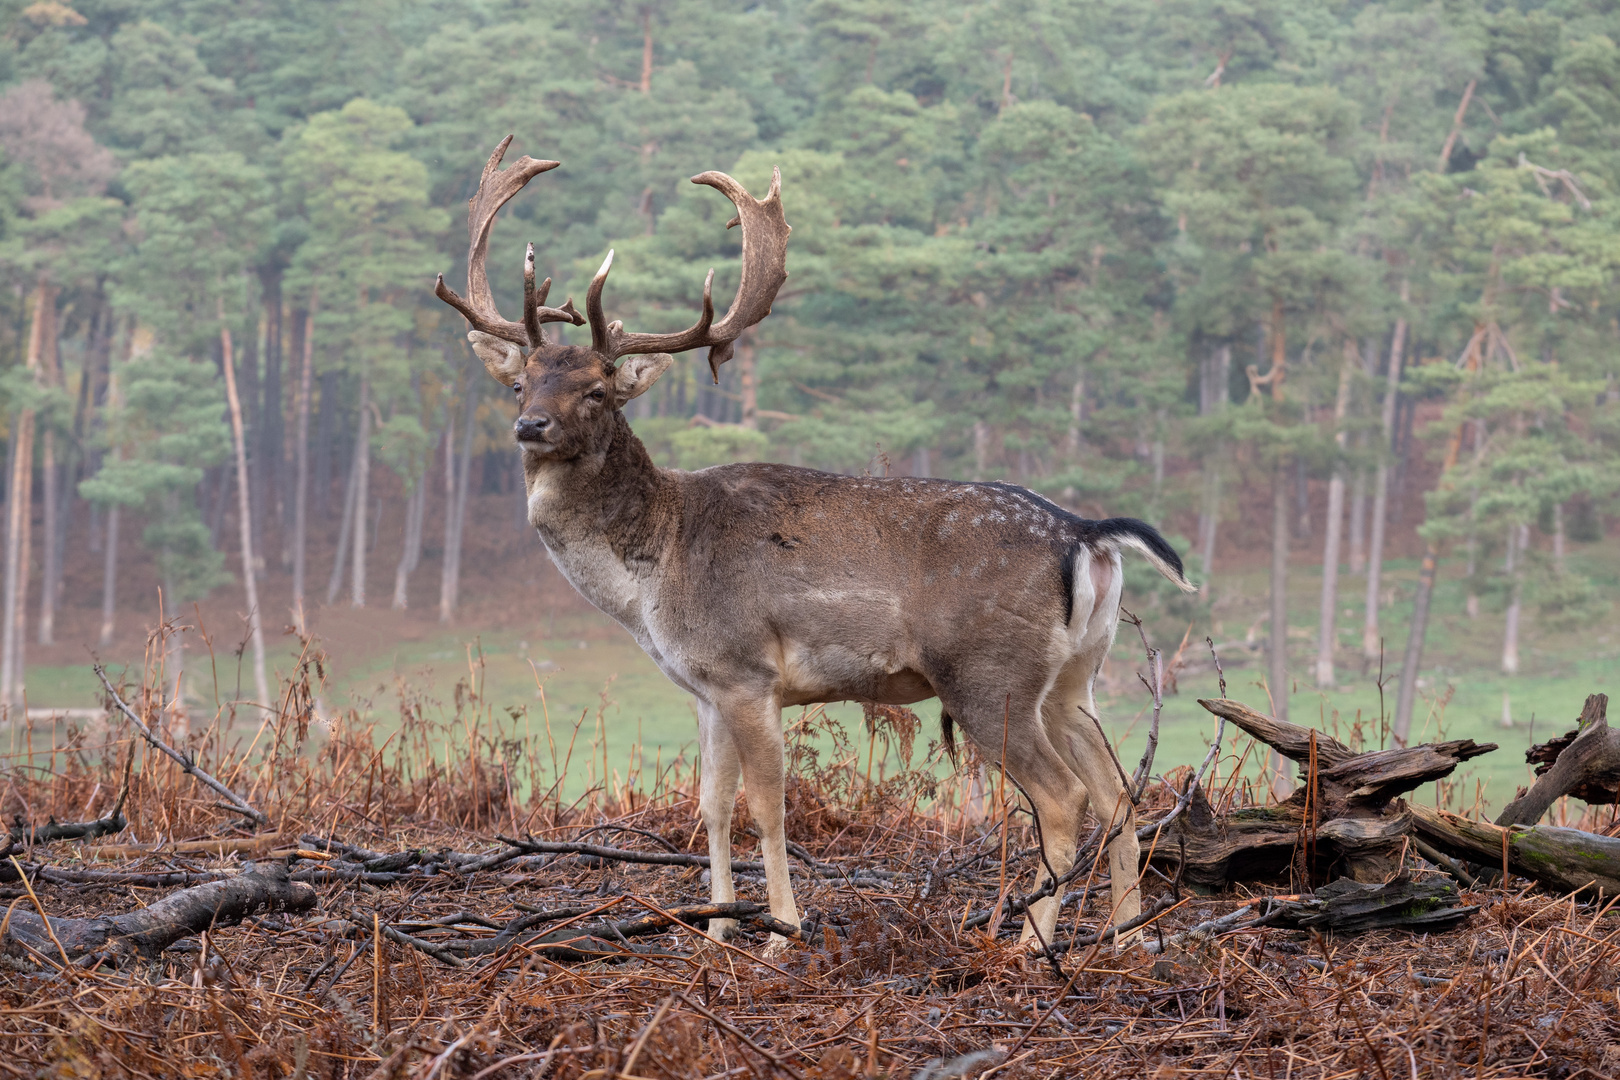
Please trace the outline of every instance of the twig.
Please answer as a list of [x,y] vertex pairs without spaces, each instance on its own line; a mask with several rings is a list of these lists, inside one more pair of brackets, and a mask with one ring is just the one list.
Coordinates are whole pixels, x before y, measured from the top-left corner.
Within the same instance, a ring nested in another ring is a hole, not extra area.
[[93,669],[116,708],[128,718],[150,745],[168,756],[182,767],[182,771],[192,776],[226,800],[238,812],[260,825],[267,826],[271,823],[268,817],[256,809],[207,772],[197,767],[188,755],[181,753],[160,740],[120,696],[109,680],[101,663],[94,663]]

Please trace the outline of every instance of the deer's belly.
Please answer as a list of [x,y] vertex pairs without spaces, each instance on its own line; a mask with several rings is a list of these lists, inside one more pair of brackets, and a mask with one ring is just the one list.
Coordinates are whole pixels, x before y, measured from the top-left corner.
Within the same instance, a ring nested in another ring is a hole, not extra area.
[[935,696],[935,690],[926,678],[886,649],[870,650],[843,644],[824,644],[808,647],[789,640],[780,644],[774,661],[778,674],[778,695],[783,706],[792,706],[843,700],[858,700],[900,705],[913,703]]

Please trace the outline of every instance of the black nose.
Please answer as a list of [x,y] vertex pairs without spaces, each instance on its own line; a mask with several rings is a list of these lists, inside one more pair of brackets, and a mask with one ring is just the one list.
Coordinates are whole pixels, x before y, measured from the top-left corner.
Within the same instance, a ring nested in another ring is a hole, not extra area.
[[537,416],[522,416],[514,423],[514,430],[516,437],[519,441],[537,441],[542,439],[550,423],[550,418],[542,414]]

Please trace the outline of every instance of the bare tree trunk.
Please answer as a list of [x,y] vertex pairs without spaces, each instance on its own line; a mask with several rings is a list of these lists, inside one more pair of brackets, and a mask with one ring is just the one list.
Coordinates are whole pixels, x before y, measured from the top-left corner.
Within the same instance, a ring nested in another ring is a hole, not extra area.
[[259,481],[261,517],[256,519],[256,553],[262,567],[267,565],[269,546],[264,538],[272,520],[278,524],[278,532],[283,532],[285,519],[283,508],[288,500],[288,464],[284,449],[283,371],[282,319],[283,315],[282,272],[278,265],[273,265],[260,273],[264,326],[263,371],[260,387],[260,404],[255,456],[262,462]]
[[[1338,597],[1338,579],[1342,537],[1345,493],[1344,466],[1342,460],[1335,464],[1330,482],[1325,532],[1317,657],[1315,674],[1318,687],[1327,688],[1334,685],[1334,656],[1337,644],[1336,616]],[[1344,425],[1348,410],[1354,367],[1360,362],[1353,342],[1347,338],[1335,406],[1336,448],[1341,458],[1347,447],[1348,435]]]
[[[1203,580],[1199,587],[1200,596],[1208,596],[1212,578],[1219,522],[1222,479],[1221,466],[1225,446],[1217,445],[1206,457],[1204,463],[1204,490],[1199,522],[1198,548],[1203,566]],[[1206,415],[1223,411],[1229,402],[1229,387],[1231,360],[1231,345],[1227,343],[1219,347],[1209,359],[1200,388],[1200,408]]]
[[[1272,555],[1270,577],[1270,630],[1268,648],[1269,680],[1273,716],[1284,723],[1288,714],[1290,686],[1287,668],[1287,581],[1290,534],[1289,510],[1291,478],[1290,462],[1280,455],[1274,467],[1273,491]],[[1292,781],[1280,756],[1273,751],[1273,793],[1281,800],[1292,791]]]
[[1555,573],[1562,575],[1565,570],[1565,565],[1567,545],[1567,536],[1565,520],[1564,502],[1560,501],[1553,504],[1553,559]]
[[[0,615],[0,709],[20,705],[25,677],[25,644],[26,602],[31,526],[31,507],[35,411],[26,408],[20,411],[14,423],[15,448],[8,485],[8,519],[3,611]],[[43,354],[54,334],[55,289],[43,275],[37,281],[25,364],[37,378]]]
[[1522,596],[1522,571],[1520,567],[1521,558],[1528,545],[1528,524],[1509,526],[1504,570],[1509,581],[1510,596],[1505,615],[1504,635],[1501,662],[1501,669],[1504,674],[1515,675],[1519,669],[1519,632]]
[[[1376,467],[1367,561],[1367,581],[1362,649],[1365,664],[1376,663],[1383,649],[1379,618],[1381,580],[1388,515],[1390,468],[1389,461],[1407,326],[1404,316],[1397,319],[1392,338],[1381,417],[1382,442]],[[1409,284],[1403,280],[1400,293],[1403,302],[1409,298]]]
[[740,393],[740,427],[752,430],[758,430],[757,375],[757,352],[753,338],[752,329],[743,332],[737,344],[736,355],[738,362]]
[[107,509],[104,557],[104,573],[102,594],[102,615],[98,641],[103,648],[112,643],[115,629],[117,569],[117,557],[121,507],[115,503]]
[[427,502],[427,478],[423,477],[417,482],[405,504],[405,547],[399,557],[399,565],[394,572],[394,611],[404,611],[406,607],[406,590],[410,577],[422,560],[422,518]]
[[1067,450],[1071,461],[1078,461],[1082,443],[1082,426],[1084,418],[1084,404],[1086,384],[1085,375],[1083,370],[1076,378],[1072,388],[1070,407],[1070,423],[1067,442]]
[[446,434],[446,483],[445,548],[441,573],[440,622],[451,623],[458,600],[461,551],[470,482],[474,422],[476,417],[477,397],[474,383],[470,378],[466,390],[462,444],[458,460],[453,449],[453,426]]
[[273,706],[267,682],[264,639],[257,590],[254,557],[250,483],[243,413],[235,373],[232,339],[229,328],[223,322],[224,311],[222,302],[219,309],[227,400],[231,417],[237,479],[239,527],[243,582],[251,646],[257,705],[268,712]]
[[41,645],[54,645],[55,583],[57,566],[53,565],[57,552],[57,531],[59,526],[58,465],[56,458],[54,432],[48,428],[41,434],[42,548],[43,558],[38,640]]
[[160,621],[164,634],[164,676],[160,684],[169,695],[170,730],[173,741],[183,745],[190,728],[184,698],[185,646],[182,627],[169,627],[169,612],[174,606],[175,587],[172,578],[166,577],[164,590],[160,598]]
[[975,459],[974,480],[985,480],[987,471],[990,436],[989,428],[983,420],[976,420],[972,428]]
[[341,590],[351,546],[351,540],[356,512],[357,469],[359,465],[359,453],[357,445],[349,468],[338,540],[334,555],[334,563],[327,589],[326,600],[327,605],[335,604]]
[[370,429],[369,368],[362,366],[359,395],[359,419],[355,452],[355,488],[354,541],[351,577],[351,607],[362,609],[365,605],[367,542],[367,521],[369,478],[369,433]]
[[[1352,576],[1364,573],[1366,566],[1367,498],[1367,477],[1365,468],[1358,466],[1354,470],[1350,491],[1350,499],[1348,557],[1348,571]],[[1364,438],[1358,437],[1357,445],[1364,444]]]
[[[1421,664],[1440,551],[1437,540],[1427,541],[1421,568],[1412,621],[1406,646],[1392,730],[1392,734],[1398,745],[1406,745],[1410,730],[1416,695],[1416,686]],[[1455,467],[1459,456],[1465,426],[1459,424],[1450,437],[1443,460],[1438,483],[1442,485]],[[1465,356],[1467,373],[1471,375],[1479,370],[1481,331],[1477,325],[1472,343]]]
[[295,625],[301,633],[306,631],[305,610],[309,469],[309,423],[311,403],[314,323],[318,305],[318,292],[312,288],[308,307],[303,319],[302,358],[297,405],[296,436],[296,474],[294,488],[292,543],[293,588],[292,613]]

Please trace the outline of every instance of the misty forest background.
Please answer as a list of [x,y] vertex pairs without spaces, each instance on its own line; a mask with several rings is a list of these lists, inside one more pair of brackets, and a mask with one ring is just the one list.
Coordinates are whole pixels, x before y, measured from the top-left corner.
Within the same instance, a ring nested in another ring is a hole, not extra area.
[[[571,593],[524,522],[509,396],[469,354],[461,318],[431,295],[436,271],[463,288],[466,201],[494,144],[564,163],[518,198],[495,227],[490,276],[508,316],[520,308],[522,244],[532,240],[557,297],[579,295],[608,246],[618,251],[606,307],[636,330],[673,331],[692,322],[708,265],[728,303],[738,251],[727,202],[684,179],[720,167],[760,193],[779,164],[791,238],[788,286],[713,386],[704,355],[688,354],[630,413],[658,460],[684,468],[763,458],[840,471],[1012,480],[1090,516],[1140,515],[1170,534],[1203,591],[1183,599],[1132,558],[1127,602],[1178,669],[1162,767],[1196,759],[1209,728],[1190,699],[1216,690],[1203,636],[1217,641],[1236,695],[1369,740],[1470,733],[1506,744],[1468,797],[1511,797],[1525,740],[1561,729],[1619,671],[1620,295],[1620,5],[1596,0],[1531,3],[1160,0],[498,2],[494,0],[0,0],[0,413],[7,439],[0,699],[17,728],[25,707],[93,705],[89,655],[155,669],[205,716],[230,699],[261,700],[299,652],[299,621],[334,655],[324,699],[333,708],[413,708],[469,673],[489,698],[567,725],[601,705],[593,736],[605,745],[690,743],[690,707],[620,632]],[[1104,679],[1109,723],[1123,734],[1144,707],[1133,635],[1123,637]],[[163,647],[147,636],[160,615],[188,628]]]

